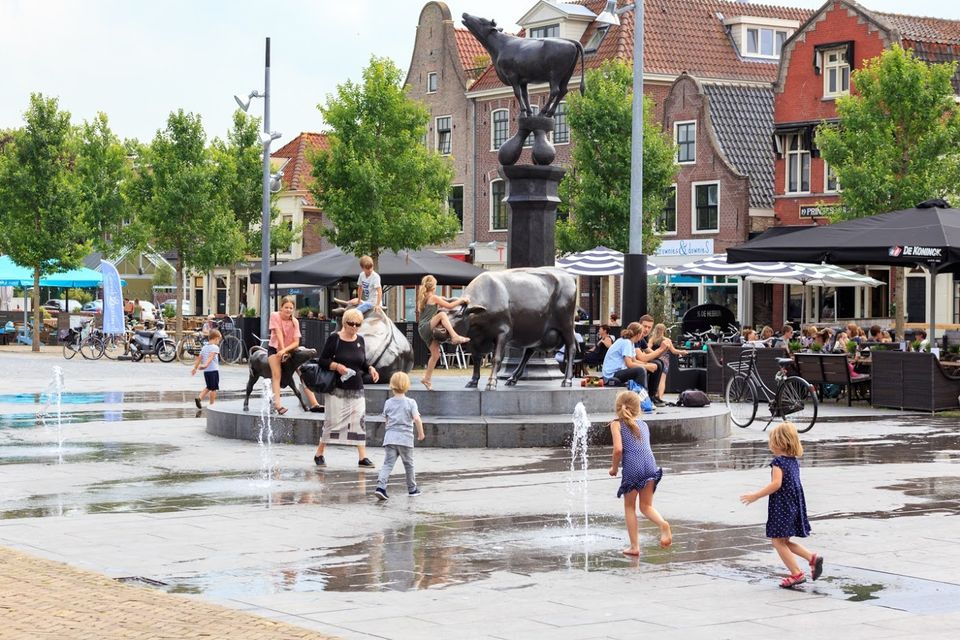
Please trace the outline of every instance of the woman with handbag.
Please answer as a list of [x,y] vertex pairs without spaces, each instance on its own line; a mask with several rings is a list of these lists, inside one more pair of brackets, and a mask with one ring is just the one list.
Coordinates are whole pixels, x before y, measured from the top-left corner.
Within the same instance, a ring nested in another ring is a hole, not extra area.
[[[336,374],[332,390],[325,395],[325,418],[320,440],[313,460],[317,466],[326,466],[324,452],[327,443],[353,445],[357,447],[360,467],[374,467],[374,463],[366,456],[365,415],[366,410],[363,386],[363,374],[368,373],[375,384],[379,378],[378,370],[367,362],[364,339],[357,333],[363,322],[363,315],[355,307],[343,313],[341,330],[330,335],[319,357],[321,376],[330,377],[326,370]],[[321,385],[327,381],[321,379]]]

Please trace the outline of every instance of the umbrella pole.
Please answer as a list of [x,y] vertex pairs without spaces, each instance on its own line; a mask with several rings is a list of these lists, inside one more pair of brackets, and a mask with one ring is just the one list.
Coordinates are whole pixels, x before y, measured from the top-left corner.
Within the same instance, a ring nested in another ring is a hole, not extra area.
[[930,347],[935,346],[936,306],[936,280],[938,273],[937,265],[933,264],[929,266],[930,280],[929,290],[930,304],[930,312],[928,338]]

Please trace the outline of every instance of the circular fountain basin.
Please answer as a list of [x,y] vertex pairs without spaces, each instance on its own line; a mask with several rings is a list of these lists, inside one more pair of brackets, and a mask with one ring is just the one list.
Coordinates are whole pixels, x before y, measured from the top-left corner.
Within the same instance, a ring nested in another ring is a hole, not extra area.
[[[610,443],[608,424],[612,420],[615,397],[622,388],[559,387],[559,381],[523,382],[514,387],[501,386],[497,390],[465,389],[467,377],[444,377],[434,379],[434,390],[413,389],[407,394],[418,403],[427,438],[416,446],[455,448],[504,448],[569,446],[573,431],[573,410],[578,403],[584,403],[590,422],[589,443],[601,445]],[[650,427],[653,440],[659,443],[711,441],[729,436],[730,427],[727,409],[720,403],[703,408],[665,407],[643,417]],[[206,432],[221,437],[257,441],[261,430],[261,397],[251,397],[249,411],[243,411],[242,400],[219,402],[206,410]],[[271,415],[273,442],[296,444],[317,444],[323,423],[323,414],[309,413],[296,406],[296,398],[284,396],[284,404],[290,410],[283,416]],[[368,446],[381,446],[385,424],[380,413],[391,391],[384,385],[369,385],[365,391],[367,403],[366,432]]]

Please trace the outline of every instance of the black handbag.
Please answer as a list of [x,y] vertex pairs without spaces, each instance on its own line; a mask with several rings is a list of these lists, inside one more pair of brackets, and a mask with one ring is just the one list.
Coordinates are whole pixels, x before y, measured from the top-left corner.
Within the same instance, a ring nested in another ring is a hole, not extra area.
[[336,386],[337,372],[328,369],[318,371],[316,378],[316,384],[312,388],[315,393],[327,394],[333,391]]
[[[316,393],[326,394],[330,393],[336,388],[337,372],[329,369],[321,369],[319,363],[315,361],[311,361],[301,367],[300,375],[302,380],[310,389]],[[335,354],[339,344],[339,336],[337,336],[337,345],[334,350]]]

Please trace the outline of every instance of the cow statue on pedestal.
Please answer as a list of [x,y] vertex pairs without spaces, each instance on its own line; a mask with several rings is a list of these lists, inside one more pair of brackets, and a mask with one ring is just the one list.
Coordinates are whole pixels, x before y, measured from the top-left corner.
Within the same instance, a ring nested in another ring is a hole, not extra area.
[[[495,389],[497,377],[507,345],[524,349],[520,363],[508,379],[506,385],[516,385],[535,349],[554,349],[564,346],[568,354],[575,353],[576,345],[574,331],[576,303],[576,282],[572,275],[553,267],[510,269],[479,274],[464,290],[462,296],[469,300],[468,304],[450,312],[450,319],[456,332],[471,339],[466,345],[472,352],[473,374],[467,388],[477,387],[480,376],[480,363],[484,355],[492,351],[494,355],[493,365],[486,389]],[[567,358],[562,386],[572,386],[573,370],[573,358]],[[445,339],[445,331],[437,336],[440,341]]]

